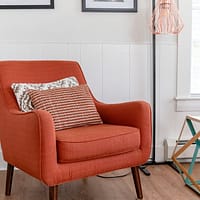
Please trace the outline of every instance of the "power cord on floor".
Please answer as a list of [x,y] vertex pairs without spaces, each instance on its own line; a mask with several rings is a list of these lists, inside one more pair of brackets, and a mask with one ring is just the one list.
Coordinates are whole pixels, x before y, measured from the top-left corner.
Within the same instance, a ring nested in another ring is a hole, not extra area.
[[[109,175],[111,176],[107,175],[109,176],[101,175],[96,175],[97,177],[104,178],[121,178],[126,176],[130,174],[131,173],[129,170],[129,172],[118,175]],[[142,172],[147,176],[150,176],[151,174],[148,170],[145,165],[141,165],[140,167],[139,165],[139,168],[141,171]]]
[[129,172],[123,174],[117,175],[110,175],[106,176],[102,175],[96,175],[97,177],[104,178],[120,178],[125,177],[130,174],[130,170]]

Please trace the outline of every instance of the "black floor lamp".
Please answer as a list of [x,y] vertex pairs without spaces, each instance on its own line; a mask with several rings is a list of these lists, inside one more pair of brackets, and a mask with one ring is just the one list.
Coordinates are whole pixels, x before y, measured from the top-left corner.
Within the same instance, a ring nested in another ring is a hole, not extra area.
[[[147,163],[149,164],[155,164],[155,154],[156,136],[156,102],[156,35],[154,34],[152,34],[152,75],[153,79],[152,86],[153,90],[152,88],[152,157],[150,162]],[[145,175],[149,176],[150,174],[150,173],[146,167],[145,165],[141,166],[140,165],[140,169]],[[152,0],[152,13],[154,12],[155,6],[155,0]]]
[[[153,78],[153,85],[152,83],[153,91],[153,101],[152,99],[153,107],[153,118],[152,116],[153,121],[152,128],[153,126],[152,134],[153,132],[152,149],[152,162],[154,165],[155,161],[155,154],[156,138],[156,35],[154,34],[152,34],[152,68],[153,74],[152,72]],[[152,12],[154,11],[155,7],[155,0],[152,0],[152,10],[153,8]]]
[[[156,35],[154,34],[152,34],[152,69],[152,76],[153,80],[152,83],[152,114],[152,156],[151,161],[150,161],[146,164],[155,164],[155,155],[156,137]],[[149,171],[146,167],[146,165],[143,165],[139,167],[142,172],[146,175],[148,176],[151,175]],[[154,12],[155,6],[155,0],[152,0],[152,13]],[[151,27],[150,29],[152,29]]]
[[175,0],[158,0],[156,4],[155,1],[156,0],[152,0],[153,13],[152,14],[152,23],[151,27],[152,37],[152,54],[153,74],[153,143],[152,160],[154,164],[155,162],[155,156],[156,136],[156,35],[161,34],[174,34],[178,35],[183,28],[183,22],[179,14],[179,12],[177,6],[174,1]]
[[[153,84],[152,82],[153,92],[152,105],[153,115],[152,119],[153,125],[152,123],[153,128],[152,133],[153,131],[152,150],[152,159],[151,163],[154,164],[156,163],[156,157],[155,153],[156,143],[156,98],[156,67],[156,35],[161,34],[178,34],[183,28],[183,22],[179,14],[178,9],[174,1],[175,0],[157,0],[157,4],[155,0],[152,0],[152,14],[151,25],[150,29],[152,33],[152,68]],[[145,167],[144,167],[139,168],[147,175],[151,175]]]

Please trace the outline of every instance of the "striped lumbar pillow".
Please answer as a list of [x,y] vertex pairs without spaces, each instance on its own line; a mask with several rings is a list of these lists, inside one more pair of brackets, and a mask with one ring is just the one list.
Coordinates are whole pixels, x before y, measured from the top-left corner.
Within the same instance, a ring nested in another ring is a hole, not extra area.
[[42,109],[48,111],[52,115],[54,122],[56,130],[61,130],[69,128],[82,126],[98,124],[102,124],[102,121],[97,111],[87,85],[82,85],[68,88],[59,88],[40,91],[38,90],[29,90],[29,94],[31,98],[34,109]]

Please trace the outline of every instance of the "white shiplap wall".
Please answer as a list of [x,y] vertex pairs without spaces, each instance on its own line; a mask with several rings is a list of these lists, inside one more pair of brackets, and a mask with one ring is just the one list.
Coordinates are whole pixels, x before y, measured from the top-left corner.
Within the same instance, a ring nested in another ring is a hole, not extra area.
[[73,60],[78,61],[81,65],[90,86],[97,98],[106,102],[117,102],[126,101],[134,99],[144,99],[149,101],[150,95],[150,64],[149,60],[150,52],[149,44],[144,44],[140,45],[136,44],[124,43],[117,44],[117,43],[56,43],[27,43],[19,44],[15,43],[5,44],[1,43],[0,46],[0,60],[23,60],[30,59]]

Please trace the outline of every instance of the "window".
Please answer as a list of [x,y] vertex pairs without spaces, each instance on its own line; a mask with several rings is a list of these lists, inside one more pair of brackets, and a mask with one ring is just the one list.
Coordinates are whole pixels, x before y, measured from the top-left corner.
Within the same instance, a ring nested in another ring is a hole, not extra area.
[[179,0],[179,8],[182,19],[183,17],[184,26],[183,30],[178,36],[178,57],[177,64],[178,62],[177,69],[177,86],[176,107],[176,111],[184,111],[188,112],[193,111],[200,111],[200,53],[199,55],[200,49],[200,8],[200,0]]
[[198,0],[192,0],[192,37],[191,62],[191,94],[200,94],[200,20],[199,22],[200,16],[200,1]]

